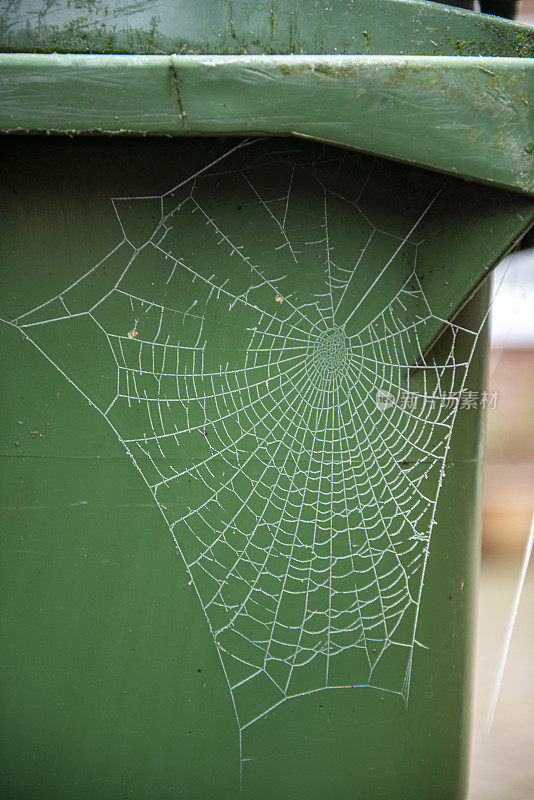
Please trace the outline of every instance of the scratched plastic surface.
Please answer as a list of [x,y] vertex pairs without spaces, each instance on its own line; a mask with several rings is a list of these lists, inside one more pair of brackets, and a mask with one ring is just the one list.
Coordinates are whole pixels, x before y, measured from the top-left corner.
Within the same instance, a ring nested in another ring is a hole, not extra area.
[[[498,17],[474,13],[464,10],[473,6],[472,0],[457,0],[446,5],[408,0],[332,0],[318,5],[314,0],[199,0],[176,3],[159,0],[141,0],[128,4],[115,0],[104,3],[93,0],[19,0],[0,5],[0,50],[10,52],[150,53],[251,54],[328,53],[462,55],[511,55],[510,48],[522,56],[532,54],[532,35],[525,26],[501,21]],[[506,3],[509,12],[514,3]]]
[[466,296],[466,275],[473,286],[528,222],[523,198],[331,148],[288,140],[103,141],[18,138],[4,141],[1,281],[3,640],[2,674],[4,746],[1,796],[13,798],[282,797],[457,798],[465,785],[471,634],[481,466],[480,410],[434,399],[481,391],[485,340],[485,285],[451,323],[451,291]]

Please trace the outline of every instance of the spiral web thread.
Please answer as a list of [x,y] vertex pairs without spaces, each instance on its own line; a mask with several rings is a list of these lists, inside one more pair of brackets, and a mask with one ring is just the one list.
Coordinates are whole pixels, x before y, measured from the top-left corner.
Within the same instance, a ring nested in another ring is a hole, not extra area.
[[[390,236],[371,223],[353,197],[351,211],[365,222],[367,233],[351,259],[338,260],[330,222],[331,204],[342,200],[320,182],[310,164],[288,166],[285,193],[264,199],[255,172],[276,163],[276,149],[241,167],[225,160],[250,143],[245,141],[162,196],[112,200],[123,238],[105,258],[58,296],[12,321],[107,420],[123,444],[164,517],[203,608],[228,684],[238,724],[242,758],[242,733],[288,699],[332,688],[370,687],[408,699],[418,616],[432,530],[457,403],[438,403],[436,399],[462,390],[470,360],[455,360],[458,326],[433,316],[417,276],[417,228],[439,195],[435,194],[405,236]],[[98,401],[93,387],[82,386],[34,340],[38,327],[79,318],[91,322],[107,342],[116,373],[116,392],[108,405]],[[261,264],[224,222],[214,218],[205,203],[223,177],[239,180],[279,242]],[[295,185],[301,172],[313,178],[322,205],[319,238],[294,240],[289,231]],[[123,218],[123,206],[148,201],[160,209],[145,241],[131,242]],[[374,279],[358,284],[358,268],[374,238],[391,237],[393,254],[375,269]],[[420,339],[429,324],[438,321],[447,328],[448,352],[439,364],[421,350]],[[193,226],[201,227],[204,246],[214,253],[212,271],[183,256]],[[111,261],[121,266],[91,307],[83,307],[88,278],[94,284]],[[409,247],[412,266],[388,295],[381,283]],[[292,278],[293,263],[321,273],[310,289]],[[365,319],[365,307],[382,292],[388,302]],[[475,347],[477,333],[463,330]],[[376,402],[382,393],[396,404]]]

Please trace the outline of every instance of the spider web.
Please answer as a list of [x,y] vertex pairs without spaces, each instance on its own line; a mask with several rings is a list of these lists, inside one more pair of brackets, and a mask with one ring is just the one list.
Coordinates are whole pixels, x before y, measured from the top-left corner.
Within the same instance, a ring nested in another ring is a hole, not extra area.
[[[144,479],[169,528],[203,609],[228,682],[242,743],[242,732],[288,699],[332,688],[370,687],[408,698],[423,582],[445,461],[458,404],[438,402],[463,390],[469,360],[456,359],[459,327],[433,314],[417,274],[418,229],[442,189],[441,180],[404,232],[385,233],[363,208],[366,190],[374,182],[373,162],[353,192],[340,193],[326,177],[334,168],[353,182],[347,154],[312,160],[305,148],[291,150],[271,142],[244,141],[161,196],[113,198],[112,202],[122,234],[119,243],[104,259],[57,296],[12,321],[28,337],[53,323],[90,325],[107,343],[109,366],[117,380],[112,398],[102,399],[97,380],[79,380],[71,364],[51,359],[45,346],[34,343],[108,421]],[[420,345],[432,329],[445,329],[445,355],[438,364]],[[236,210],[234,197],[244,197]]]

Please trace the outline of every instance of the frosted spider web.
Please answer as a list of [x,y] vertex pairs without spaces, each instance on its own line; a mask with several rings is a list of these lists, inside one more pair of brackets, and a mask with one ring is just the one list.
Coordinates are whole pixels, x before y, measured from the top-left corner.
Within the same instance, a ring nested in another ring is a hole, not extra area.
[[[243,732],[289,699],[327,689],[369,687],[408,698],[423,583],[445,462],[458,403],[438,403],[436,399],[462,391],[470,358],[456,358],[458,333],[472,337],[467,352],[472,354],[477,335],[433,314],[417,275],[418,229],[440,193],[441,183],[402,235],[385,232],[364,212],[362,195],[373,178],[372,165],[356,196],[343,196],[321,179],[318,164],[277,145],[245,141],[161,196],[112,198],[121,239],[106,257],[54,298],[11,321],[102,414],[121,441],[163,515],[200,601],[226,677],[238,724],[241,757]],[[113,395],[103,401],[96,378],[80,380],[69,363],[52,357],[36,336],[54,325],[83,324],[107,344],[107,364],[115,376]],[[430,330],[444,329],[446,344],[439,363],[421,347]],[[321,167],[344,169],[344,155],[322,160]],[[244,216],[235,207],[234,197],[243,197]],[[132,211],[147,224],[129,222]]]

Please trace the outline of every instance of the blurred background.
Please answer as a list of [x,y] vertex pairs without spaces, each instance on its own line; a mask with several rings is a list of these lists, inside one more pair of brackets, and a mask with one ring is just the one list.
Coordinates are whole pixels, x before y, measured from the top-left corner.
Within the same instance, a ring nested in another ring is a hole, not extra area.
[[491,731],[487,732],[488,715],[529,533],[534,506],[534,248],[507,257],[494,274],[490,358],[488,366],[488,391],[499,392],[495,408],[487,410],[486,455],[483,518],[483,541],[475,669],[474,730],[469,800],[534,800],[534,564],[531,560],[516,620],[504,677]]
[[[534,236],[531,232],[522,249],[505,259],[494,274],[490,357],[488,367],[488,392],[498,392],[496,406],[487,410],[486,458],[483,518],[483,541],[475,666],[474,721],[469,800],[534,800],[534,564],[531,559],[516,620],[498,702],[491,730],[487,729],[489,712],[534,511]],[[534,26],[534,0],[522,0],[518,20]]]
[[517,19],[521,22],[532,25],[534,25],[534,0],[523,0],[520,7]]

